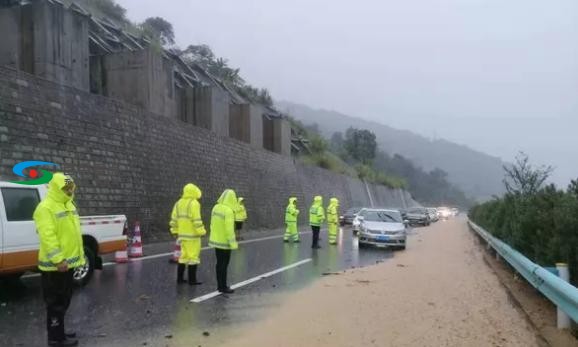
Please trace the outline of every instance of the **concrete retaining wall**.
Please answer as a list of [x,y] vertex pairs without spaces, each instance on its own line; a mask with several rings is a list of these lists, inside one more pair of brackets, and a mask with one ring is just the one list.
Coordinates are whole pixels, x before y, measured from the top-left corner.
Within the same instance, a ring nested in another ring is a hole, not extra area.
[[12,167],[19,162],[29,160],[42,160],[58,163],[64,171],[74,176],[78,184],[77,202],[82,214],[127,214],[130,221],[139,220],[144,224],[145,240],[168,238],[167,225],[170,211],[186,182],[194,182],[203,190],[202,211],[206,224],[213,204],[224,189],[231,188],[246,198],[250,228],[269,228],[282,226],[287,198],[296,195],[300,200],[301,222],[306,223],[308,207],[314,195],[323,195],[327,202],[329,197],[335,196],[341,200],[343,209],[356,205],[370,206],[370,194],[375,206],[403,207],[413,203],[407,192],[389,189],[382,186],[368,185],[358,180],[315,167],[306,166],[296,163],[289,157],[264,150],[236,140],[219,136],[207,130],[176,119],[156,115],[130,104],[56,84],[12,69],[0,68],[0,180],[13,180]]

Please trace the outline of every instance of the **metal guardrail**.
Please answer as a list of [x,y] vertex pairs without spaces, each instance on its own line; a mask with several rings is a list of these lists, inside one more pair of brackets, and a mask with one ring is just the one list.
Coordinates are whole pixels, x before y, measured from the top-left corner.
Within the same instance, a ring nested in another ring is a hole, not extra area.
[[502,241],[494,237],[485,230],[468,219],[469,226],[481,237],[503,258],[521,275],[561,310],[565,312],[574,322],[578,322],[578,289],[555,275],[551,272],[536,264],[514,249]]

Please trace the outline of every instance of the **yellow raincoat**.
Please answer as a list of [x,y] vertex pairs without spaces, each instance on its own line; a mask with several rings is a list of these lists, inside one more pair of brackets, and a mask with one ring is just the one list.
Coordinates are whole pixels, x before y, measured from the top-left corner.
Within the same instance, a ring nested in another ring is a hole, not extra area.
[[85,265],[85,261],[79,216],[72,197],[63,192],[62,189],[66,184],[73,184],[72,179],[68,176],[61,173],[55,173],[48,185],[48,192],[46,196],[36,208],[33,215],[40,241],[40,245],[38,257],[39,269],[43,271],[57,271],[57,265],[64,261],[68,262],[68,268],[71,269]]
[[200,206],[199,200],[202,195],[202,191],[195,185],[191,183],[184,186],[182,196],[175,204],[172,211],[170,225],[171,233],[178,238],[181,246],[181,254],[179,258],[179,264],[195,265],[200,263],[201,239],[206,233],[201,217]]

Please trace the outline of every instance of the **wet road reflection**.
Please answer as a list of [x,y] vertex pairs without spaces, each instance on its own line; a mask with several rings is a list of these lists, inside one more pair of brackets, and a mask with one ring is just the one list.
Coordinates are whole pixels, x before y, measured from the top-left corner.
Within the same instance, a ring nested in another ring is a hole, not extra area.
[[[202,252],[202,263],[199,269],[199,279],[205,283],[200,286],[190,287],[186,285],[176,286],[176,266],[168,263],[165,257],[111,266],[101,272],[97,272],[89,285],[76,291],[70,308],[68,326],[78,332],[82,346],[106,346],[161,345],[178,344],[182,338],[195,346],[194,339],[203,339],[202,331],[212,331],[261,319],[270,307],[275,307],[286,294],[308,285],[325,273],[374,264],[378,261],[393,257],[393,251],[378,249],[368,249],[358,250],[357,239],[353,237],[350,229],[346,228],[339,234],[339,245],[333,246],[327,245],[327,232],[322,232],[322,250],[310,249],[311,234],[303,235],[299,244],[283,243],[281,238],[268,239],[243,245],[233,253],[229,270],[229,283],[234,284],[309,258],[311,261],[238,289],[234,295],[216,297],[198,304],[189,301],[216,290],[214,250],[210,249]],[[45,346],[44,313],[39,277],[23,279],[20,285],[0,285],[0,346]]]

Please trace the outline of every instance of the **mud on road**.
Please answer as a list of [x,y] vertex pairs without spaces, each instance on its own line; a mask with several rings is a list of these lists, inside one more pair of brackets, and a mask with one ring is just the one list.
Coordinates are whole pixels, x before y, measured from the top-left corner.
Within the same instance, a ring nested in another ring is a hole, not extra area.
[[427,228],[419,228],[410,239],[407,251],[396,252],[392,260],[369,267],[351,270],[341,275],[324,277],[312,286],[304,289],[287,299],[281,307],[264,322],[245,328],[219,345],[234,346],[450,346],[543,346],[542,341],[520,311],[510,300],[506,291],[490,268],[484,263],[482,249],[478,246],[464,219],[460,218],[437,223]]

